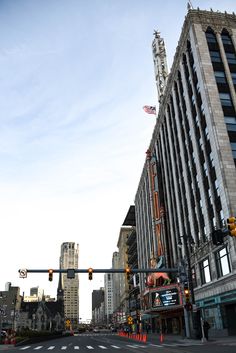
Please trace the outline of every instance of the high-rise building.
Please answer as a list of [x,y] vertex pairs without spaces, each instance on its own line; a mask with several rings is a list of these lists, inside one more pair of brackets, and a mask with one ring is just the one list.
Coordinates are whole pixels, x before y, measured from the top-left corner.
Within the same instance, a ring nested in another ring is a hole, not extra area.
[[[60,289],[60,293],[63,293],[64,303],[64,312],[65,320],[69,320],[71,324],[72,328],[77,326],[79,322],[79,281],[78,274],[75,273],[74,278],[68,278],[67,273],[63,273],[59,279],[59,283],[61,280]],[[64,242],[61,246],[60,265],[60,269],[78,269],[79,245],[72,242]]]
[[105,323],[105,316],[104,305],[105,307],[104,298],[104,288],[102,287],[98,290],[93,290],[92,295],[92,323],[95,325],[104,325]]
[[105,273],[104,278],[104,295],[105,313],[105,320],[106,324],[111,324],[112,322],[112,315],[114,310],[113,301],[113,273]]
[[[236,43],[236,18],[235,14],[189,9],[184,22],[170,74],[164,81],[164,90],[158,91],[160,103],[156,123],[135,199],[136,223],[139,263],[140,267],[147,267],[154,257],[158,267],[176,267],[184,263],[188,273],[187,281],[190,288],[192,302],[196,308],[196,319],[200,317],[207,319],[211,326],[211,334],[236,334],[236,322],[233,315],[236,309],[236,239],[226,235],[226,219],[230,216],[236,216]],[[179,305],[176,312],[164,311],[161,306],[157,307],[153,300],[154,296],[151,292],[143,301],[143,313],[147,313],[154,326],[162,325],[168,326],[168,332],[181,332],[183,311]],[[165,65],[163,46],[159,32],[155,32],[153,47],[154,65]],[[142,294],[147,293],[144,277],[141,283]],[[155,66],[155,73],[164,73]],[[218,231],[216,240],[214,230]]]
[[[119,321],[118,319],[119,317],[120,296],[120,274],[118,273],[114,273],[112,277],[113,281],[113,309],[114,307],[113,314],[113,323],[118,323]],[[112,258],[112,268],[114,269],[118,269],[120,268],[119,263],[120,263],[119,258],[119,252],[114,252]]]
[[41,288],[37,287],[33,287],[31,288],[30,289],[30,296],[36,296],[40,302],[42,299],[44,294],[44,290]]

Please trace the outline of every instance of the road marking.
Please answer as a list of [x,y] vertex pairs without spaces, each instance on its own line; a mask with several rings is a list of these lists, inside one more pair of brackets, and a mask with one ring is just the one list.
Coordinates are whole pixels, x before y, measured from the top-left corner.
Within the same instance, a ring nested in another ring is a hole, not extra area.
[[99,345],[98,347],[103,349],[107,349],[107,347]]
[[19,349],[21,350],[25,350],[31,347],[32,346],[27,346],[25,347]]
[[47,349],[50,350],[51,350],[55,348],[55,346],[51,346]]
[[38,346],[34,348],[34,350],[38,350],[42,348],[44,346]]
[[163,346],[161,345],[154,344],[150,344],[151,346],[160,347],[158,348],[163,348]]
[[75,351],[76,350],[79,350],[79,346],[74,346]]
[[118,349],[122,348],[121,347],[115,346],[116,345],[111,345],[111,347]]
[[61,350],[66,350],[67,348],[67,346],[63,346],[62,345]]
[[91,346],[85,346],[89,349],[95,349]]

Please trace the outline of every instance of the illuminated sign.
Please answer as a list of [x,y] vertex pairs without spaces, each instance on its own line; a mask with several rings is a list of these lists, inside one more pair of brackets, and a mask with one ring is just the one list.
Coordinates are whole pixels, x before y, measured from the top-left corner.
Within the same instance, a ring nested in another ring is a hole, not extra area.
[[180,304],[179,297],[179,292],[177,288],[168,288],[170,289],[160,290],[156,291],[151,293],[152,297],[152,306],[153,308],[169,306],[178,305]]

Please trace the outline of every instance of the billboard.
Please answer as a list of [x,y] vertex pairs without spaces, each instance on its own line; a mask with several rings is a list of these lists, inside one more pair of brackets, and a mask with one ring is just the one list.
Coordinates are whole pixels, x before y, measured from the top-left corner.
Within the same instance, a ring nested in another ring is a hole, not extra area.
[[180,301],[178,288],[176,287],[171,287],[173,288],[169,288],[157,290],[152,292],[151,295],[152,308],[167,307],[176,305],[180,305]]

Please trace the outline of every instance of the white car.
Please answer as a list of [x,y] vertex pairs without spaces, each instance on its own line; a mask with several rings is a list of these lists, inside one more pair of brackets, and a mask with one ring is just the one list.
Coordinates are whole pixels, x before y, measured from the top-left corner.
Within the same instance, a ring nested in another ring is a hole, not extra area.
[[99,333],[100,331],[98,327],[95,327],[93,330],[94,333]]

